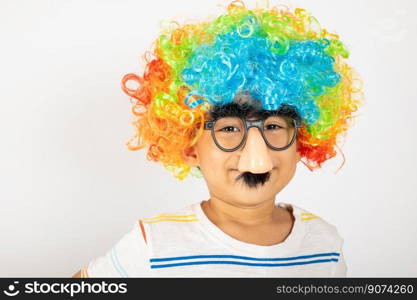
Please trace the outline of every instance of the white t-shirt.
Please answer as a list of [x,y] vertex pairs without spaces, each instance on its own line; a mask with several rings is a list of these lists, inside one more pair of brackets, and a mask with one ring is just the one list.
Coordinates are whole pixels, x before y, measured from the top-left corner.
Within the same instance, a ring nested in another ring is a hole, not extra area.
[[296,206],[281,202],[277,204],[292,211],[295,221],[291,232],[283,242],[269,246],[265,246],[247,243],[233,238],[224,232],[208,219],[201,207],[201,203],[194,203],[174,212],[161,214],[151,218],[145,218],[137,221],[132,227],[105,255],[98,257],[82,267],[82,277],[346,277],[347,268],[342,252],[343,240],[339,235],[336,228],[322,219]]

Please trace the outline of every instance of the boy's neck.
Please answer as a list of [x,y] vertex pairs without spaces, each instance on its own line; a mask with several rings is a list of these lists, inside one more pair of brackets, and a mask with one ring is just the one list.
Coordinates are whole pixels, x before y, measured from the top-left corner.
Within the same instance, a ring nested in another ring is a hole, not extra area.
[[228,204],[210,199],[201,203],[201,207],[208,219],[225,233],[234,238],[247,243],[266,246],[273,245],[283,242],[288,236],[292,230],[295,220],[292,213],[286,209],[275,206],[274,201],[255,207],[238,207]]
[[208,200],[202,202],[201,206],[208,217],[215,220],[216,223],[225,224],[232,223],[238,225],[252,227],[269,225],[277,222],[278,212],[275,202],[275,198],[254,206],[245,206],[228,203],[218,199],[211,198]]

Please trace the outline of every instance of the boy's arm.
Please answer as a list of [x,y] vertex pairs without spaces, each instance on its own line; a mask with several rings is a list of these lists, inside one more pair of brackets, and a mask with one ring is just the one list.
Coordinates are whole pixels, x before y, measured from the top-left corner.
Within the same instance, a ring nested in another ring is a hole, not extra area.
[[336,277],[347,277],[347,266],[346,262],[342,248],[340,250],[340,255],[338,261],[335,265],[334,271],[333,272],[333,276]]
[[343,255],[342,254],[339,258],[339,260],[335,267],[334,273],[334,277],[347,277],[347,267],[346,262]]
[[84,265],[79,271],[74,274],[71,278],[88,278],[89,276],[87,269],[88,271],[88,264],[86,265]]
[[81,278],[81,270],[80,270],[71,277],[73,278]]
[[71,278],[76,278],[117,277],[129,277],[146,276],[149,266],[149,261],[147,253],[147,249],[146,240],[142,234],[139,224],[136,220],[130,230],[124,234],[122,238],[103,255],[97,257],[84,266],[76,273]]

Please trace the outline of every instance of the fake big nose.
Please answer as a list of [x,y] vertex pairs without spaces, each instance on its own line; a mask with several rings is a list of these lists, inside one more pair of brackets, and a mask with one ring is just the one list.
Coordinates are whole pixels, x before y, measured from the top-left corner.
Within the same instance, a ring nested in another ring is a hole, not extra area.
[[272,162],[269,156],[268,151],[268,147],[263,138],[261,133],[258,128],[253,127],[248,130],[248,134],[247,139],[243,147],[238,166],[238,170],[241,172],[262,173],[269,172],[273,167]]

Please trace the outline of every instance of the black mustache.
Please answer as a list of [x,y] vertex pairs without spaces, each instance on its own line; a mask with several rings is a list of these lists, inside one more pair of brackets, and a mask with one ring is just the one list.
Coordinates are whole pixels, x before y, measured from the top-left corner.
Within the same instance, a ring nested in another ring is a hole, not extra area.
[[270,172],[258,174],[256,174],[249,172],[245,172],[241,174],[236,178],[236,181],[242,179],[245,184],[246,185],[251,188],[255,188],[259,185],[263,185],[269,180],[270,176]]

